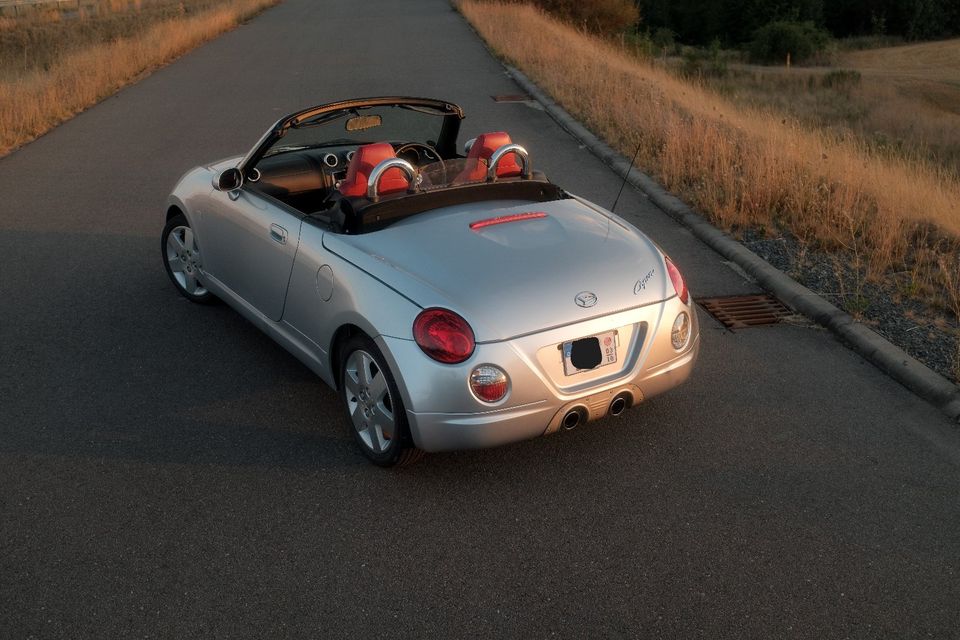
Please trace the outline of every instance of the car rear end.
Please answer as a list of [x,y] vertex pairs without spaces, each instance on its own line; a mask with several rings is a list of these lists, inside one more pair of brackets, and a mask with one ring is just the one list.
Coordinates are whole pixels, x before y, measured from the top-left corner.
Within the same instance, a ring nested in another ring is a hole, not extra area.
[[699,350],[699,329],[695,309],[679,271],[647,237],[621,219],[582,200],[572,198],[550,203],[503,202],[456,206],[425,213],[373,233],[325,238],[328,247],[422,307],[408,335],[380,336],[376,338],[398,379],[415,445],[427,451],[488,447],[552,433],[623,411],[683,382],[690,374]]
[[[690,376],[699,352],[699,325],[694,305],[676,295],[667,300],[505,340],[476,344],[469,358],[457,364],[441,364],[428,357],[415,340],[382,337],[378,339],[397,364],[402,362],[408,420],[415,445],[427,451],[490,447],[558,432],[608,416],[614,416],[684,382]],[[571,364],[574,347],[585,344],[599,346],[604,361],[594,368],[582,370]]]

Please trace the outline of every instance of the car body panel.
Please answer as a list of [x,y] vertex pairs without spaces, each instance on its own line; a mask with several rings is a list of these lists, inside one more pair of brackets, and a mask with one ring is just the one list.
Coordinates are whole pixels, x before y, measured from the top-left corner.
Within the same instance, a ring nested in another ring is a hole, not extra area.
[[201,237],[218,238],[216,242],[205,243],[202,255],[204,270],[222,282],[229,282],[234,292],[268,317],[277,321],[282,317],[287,288],[300,239],[300,230],[303,216],[278,207],[261,195],[246,188],[231,192],[211,191],[200,221]]
[[[428,451],[486,447],[530,438],[557,431],[558,418],[576,406],[588,409],[586,421],[604,417],[614,397],[629,392],[632,404],[639,404],[670,389],[688,379],[698,357],[700,347],[698,322],[695,308],[674,298],[666,305],[651,305],[513,340],[479,345],[471,358],[464,363],[448,367],[438,376],[432,363],[412,341],[384,338],[379,340],[405,372],[406,392],[410,399],[407,411],[413,437],[418,446]],[[616,326],[644,324],[651,327],[635,358],[623,367],[611,365],[610,374],[580,386],[562,386],[568,381],[556,378],[536,357],[542,347],[554,348],[557,343],[581,335],[595,335]],[[506,400],[493,407],[473,397],[466,382],[472,368],[483,363],[495,363],[510,374],[511,390]],[[693,321],[693,336],[689,345],[681,351],[674,350],[659,328],[671,322],[681,310],[689,313]]]
[[[495,341],[663,300],[669,287],[661,254],[655,245],[631,227],[579,201],[570,199],[547,203],[494,202],[446,207],[403,220],[385,229],[362,235],[330,235],[325,238],[326,247],[389,285],[410,292],[410,296],[423,307],[448,307],[471,321],[478,342]],[[471,229],[470,222],[533,211],[548,213],[546,217]],[[590,307],[579,306],[574,298],[584,290],[596,295]],[[642,289],[636,285],[645,278]]]
[[[690,376],[700,349],[698,317],[692,299],[680,300],[669,278],[663,253],[648,237],[615,214],[559,189],[545,201],[490,199],[420,211],[369,232],[348,234],[329,217],[298,210],[257,188],[255,166],[244,167],[245,184],[230,192],[214,187],[220,174],[264,153],[264,140],[283,136],[271,128],[251,152],[192,169],[182,177],[168,199],[168,218],[181,211],[192,228],[202,258],[201,279],[203,285],[293,354],[330,386],[338,389],[339,340],[358,331],[374,340],[395,377],[415,445],[428,451],[491,446],[557,432],[571,410],[590,420],[608,415],[616,398],[633,405],[673,388]],[[476,349],[463,363],[445,365],[430,358],[413,339],[413,322],[428,307],[445,307],[467,319],[476,336]],[[617,361],[571,373],[564,363],[565,344],[596,336],[614,341]],[[481,364],[497,365],[509,376],[509,392],[498,402],[478,400],[469,386],[470,373]],[[680,313],[690,316],[690,340],[677,350],[671,342],[671,326]],[[472,229],[470,223],[526,212],[539,217]],[[450,107],[451,130],[455,130],[463,114]]]
[[336,386],[333,363],[335,346],[332,341],[338,329],[353,325],[373,339],[381,335],[393,336],[412,341],[411,327],[420,307],[340,257],[326,250],[323,245],[323,238],[327,231],[316,225],[304,224],[302,229],[301,248],[297,255],[291,276],[287,303],[284,315],[284,323],[301,334],[312,343],[324,365],[321,377],[332,386]]

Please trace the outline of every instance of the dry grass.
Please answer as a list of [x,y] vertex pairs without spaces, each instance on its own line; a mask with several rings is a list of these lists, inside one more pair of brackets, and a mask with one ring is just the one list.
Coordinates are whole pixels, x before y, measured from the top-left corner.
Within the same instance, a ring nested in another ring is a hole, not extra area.
[[17,7],[18,11],[15,15],[8,7],[2,10],[6,12],[0,20],[0,79],[14,80],[31,71],[46,70],[70,53],[88,46],[120,39],[138,37],[160,22],[166,20],[191,17],[217,7],[217,0],[140,0],[70,0],[62,5],[51,4]]
[[759,228],[774,232],[785,229],[810,246],[856,256],[868,278],[878,279],[890,273],[908,273],[917,296],[934,297],[944,310],[951,307],[946,291],[960,279],[960,266],[954,258],[960,246],[960,185],[953,173],[930,163],[880,152],[850,136],[815,128],[764,110],[739,106],[721,96],[673,75],[657,65],[641,61],[617,44],[597,39],[562,24],[530,6],[463,0],[459,7],[495,51],[527,73],[565,107],[627,156],[640,146],[639,164],[727,229]]
[[[833,68],[804,68],[764,67],[730,64],[724,73],[701,78],[704,87],[718,92],[738,105],[772,110],[818,128],[834,128],[838,134],[856,136],[880,153],[926,159],[943,166],[960,176],[960,38],[955,40],[840,54]],[[683,70],[680,60],[664,60],[663,65],[678,70]]]
[[187,51],[229,29],[279,0],[230,0],[226,2],[211,0],[92,0],[82,0],[72,11],[38,10],[12,19],[8,14],[0,20],[0,156],[41,134],[112,93],[150,70],[168,62]]
[[862,85],[852,97],[867,106],[860,132],[867,136],[879,132],[888,136],[892,144],[921,152],[928,151],[930,157],[950,167],[960,176],[960,39],[847,53],[839,57],[838,64],[861,73],[863,80]]
[[895,77],[920,78],[929,80],[956,84],[960,83],[960,38],[943,41],[842,53],[837,65],[859,70],[865,73]]

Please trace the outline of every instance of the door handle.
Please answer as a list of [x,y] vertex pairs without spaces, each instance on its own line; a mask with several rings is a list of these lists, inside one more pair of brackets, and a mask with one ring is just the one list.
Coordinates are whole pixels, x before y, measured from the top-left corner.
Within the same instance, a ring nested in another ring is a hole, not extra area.
[[285,244],[287,239],[287,230],[280,226],[276,224],[271,224],[270,229],[270,237],[275,241],[281,244]]

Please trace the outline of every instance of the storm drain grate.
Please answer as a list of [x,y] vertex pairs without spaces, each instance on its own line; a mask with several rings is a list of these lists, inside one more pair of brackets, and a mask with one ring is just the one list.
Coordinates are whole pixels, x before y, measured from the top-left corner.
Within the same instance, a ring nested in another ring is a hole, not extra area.
[[783,318],[792,314],[778,299],[768,295],[752,295],[750,296],[740,296],[698,299],[698,302],[713,316],[727,327],[732,329],[768,325],[777,323]]
[[525,94],[507,94],[503,95],[497,95],[491,96],[494,101],[500,103],[520,102],[524,102],[532,100],[532,96]]

